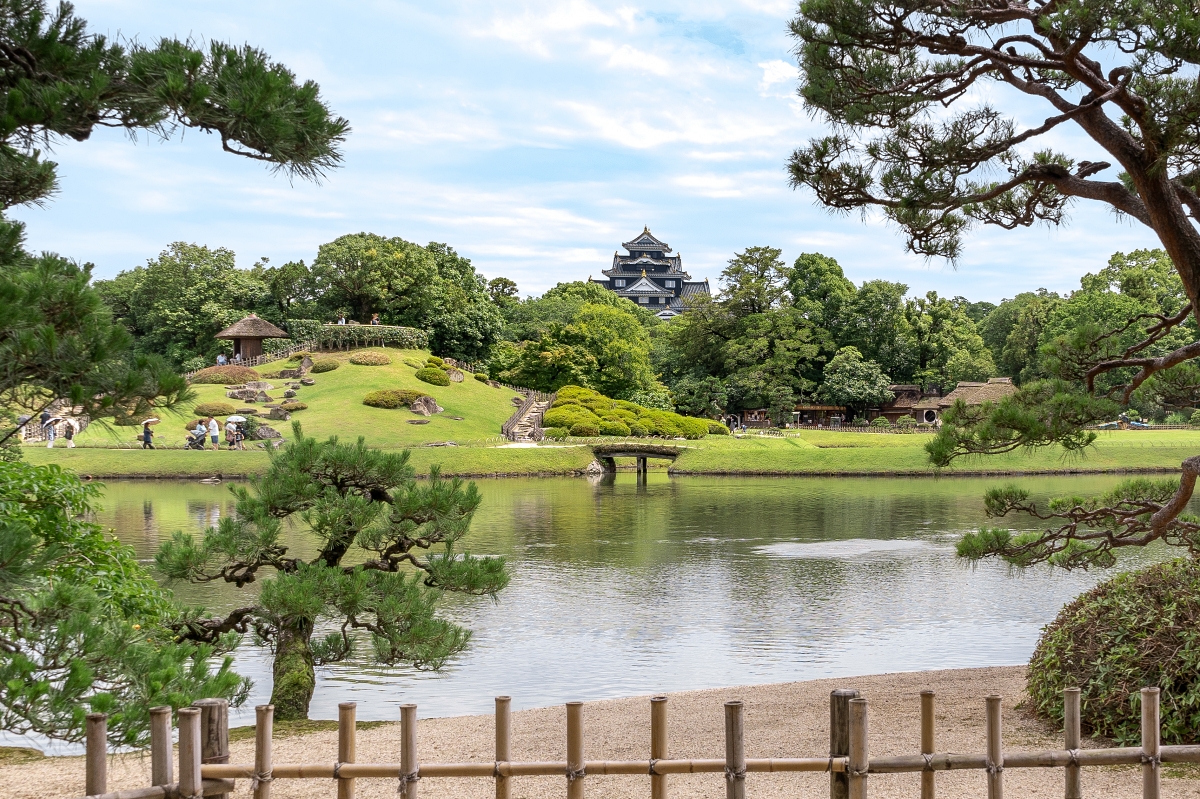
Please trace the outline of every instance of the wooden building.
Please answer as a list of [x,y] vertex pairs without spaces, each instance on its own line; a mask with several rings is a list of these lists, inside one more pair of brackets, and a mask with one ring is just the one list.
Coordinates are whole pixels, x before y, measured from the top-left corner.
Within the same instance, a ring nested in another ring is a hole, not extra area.
[[958,383],[954,390],[943,396],[937,393],[923,393],[919,386],[902,384],[890,386],[896,397],[892,402],[870,413],[871,417],[886,416],[893,424],[902,416],[912,416],[919,423],[937,423],[947,409],[960,398],[970,405],[978,405],[991,401],[996,401],[1017,391],[1016,387],[1008,377],[993,377],[984,382],[973,382],[965,381]]
[[685,299],[691,296],[711,294],[707,281],[691,281],[690,274],[682,270],[681,254],[670,255],[672,248],[652,235],[645,227],[643,233],[622,245],[628,252],[626,256],[614,251],[612,267],[603,271],[605,279],[594,279],[589,277],[589,281],[602,285],[623,297],[648,308],[665,320],[682,312]]
[[288,338],[288,334],[274,325],[253,313],[216,334],[215,338],[233,340],[233,361],[248,360],[261,356],[263,352],[262,341],[267,338]]

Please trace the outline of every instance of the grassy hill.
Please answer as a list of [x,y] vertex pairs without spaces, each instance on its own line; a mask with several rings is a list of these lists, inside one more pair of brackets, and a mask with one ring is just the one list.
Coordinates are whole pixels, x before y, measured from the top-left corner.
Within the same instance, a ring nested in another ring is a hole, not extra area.
[[[405,358],[424,361],[429,353],[381,348],[371,348],[354,352],[372,351],[385,353],[393,359],[390,365],[364,366],[348,363],[349,353],[322,353],[319,357],[337,359],[342,365],[334,371],[310,375],[317,384],[300,389],[295,399],[308,404],[308,409],[294,413],[291,419],[302,422],[306,434],[322,438],[333,435],[352,440],[362,435],[374,446],[382,448],[416,447],[431,442],[451,440],[461,444],[500,436],[501,427],[515,409],[512,400],[518,395],[509,389],[493,388],[467,375],[465,381],[444,387],[430,385],[414,378],[415,369],[403,363]],[[222,401],[241,407],[246,404],[226,398],[223,385],[196,385],[197,401],[162,414],[163,422],[156,426],[157,444],[178,445],[185,439],[185,423],[196,418],[192,412],[196,403]],[[433,396],[446,412],[423,418],[406,409],[381,409],[362,405],[362,399],[368,392],[379,389],[416,389]],[[120,427],[99,423],[92,425],[75,439],[80,446],[134,442],[141,428]],[[258,367],[259,373],[268,373],[295,365],[282,361]],[[284,380],[268,380],[275,388],[268,393],[275,399],[282,400]],[[267,422],[289,436],[288,422]],[[427,424],[409,424],[428,418]]]

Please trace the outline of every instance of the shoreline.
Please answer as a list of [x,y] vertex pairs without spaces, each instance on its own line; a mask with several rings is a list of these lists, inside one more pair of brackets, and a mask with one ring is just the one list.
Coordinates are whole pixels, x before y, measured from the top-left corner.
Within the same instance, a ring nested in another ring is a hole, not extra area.
[[[1003,696],[1003,740],[1007,752],[1062,748],[1061,733],[1023,712],[1024,665],[887,674],[668,693],[669,753],[674,758],[723,758],[724,700],[744,700],[748,757],[825,757],[828,752],[828,695],[835,688],[858,688],[869,703],[869,747],[872,757],[920,752],[919,691],[936,690],[936,731],[938,752],[981,753],[985,750],[984,696],[997,693]],[[649,695],[587,703],[583,708],[586,759],[645,759],[649,750]],[[491,762],[494,737],[491,715],[421,719],[418,724],[418,755],[422,762]],[[0,768],[0,781],[11,799],[83,796],[83,757],[47,758]],[[565,709],[557,706],[515,711],[512,715],[512,756],[514,761],[557,760],[565,758]],[[750,774],[747,793],[763,799],[828,795],[828,774]],[[293,736],[278,734],[273,743],[276,764],[336,761],[337,732],[324,730]],[[1086,767],[1082,770],[1084,795],[1134,799],[1141,796],[1141,769],[1134,767]],[[399,724],[385,723],[358,729],[358,762],[395,762],[399,751]],[[1063,775],[1060,769],[1009,769],[1003,778],[1013,797],[1061,795]],[[428,778],[421,783],[422,799],[481,799],[495,795],[491,778]],[[108,791],[149,785],[149,757],[130,755],[110,757]],[[646,776],[587,776],[588,795],[633,799],[650,794]],[[669,780],[672,799],[719,796],[723,779],[720,774],[672,775]],[[984,771],[956,771],[937,774],[939,796],[986,796]],[[870,794],[878,799],[910,798],[920,790],[918,774],[870,776]],[[531,799],[562,796],[562,777],[514,777],[513,796]],[[330,780],[279,781],[277,795],[291,799],[328,799],[336,791]],[[1200,794],[1200,772],[1190,767],[1164,768],[1164,796]],[[396,779],[358,779],[357,795],[366,799],[395,797]],[[232,742],[230,762],[252,762],[253,739]],[[234,796],[249,796],[247,780],[239,780]],[[1082,748],[1109,745],[1086,738]]]

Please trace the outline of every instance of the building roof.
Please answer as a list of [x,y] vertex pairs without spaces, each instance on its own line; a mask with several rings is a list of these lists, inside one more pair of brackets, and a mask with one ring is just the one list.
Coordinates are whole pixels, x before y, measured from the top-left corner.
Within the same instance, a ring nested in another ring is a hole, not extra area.
[[631,251],[635,249],[642,250],[655,250],[667,253],[671,252],[670,246],[666,243],[659,240],[650,233],[648,226],[644,228],[643,233],[630,242],[622,243],[622,246]]
[[685,297],[694,296],[702,294],[706,295],[710,294],[709,286],[707,281],[700,281],[696,282],[685,282],[682,287],[681,297]]
[[653,296],[673,296],[673,290],[663,288],[652,282],[644,274],[636,282],[625,288],[615,289],[616,293],[620,295],[631,294]]
[[248,316],[221,331],[214,336],[218,339],[257,338],[289,338],[288,333],[252,313]]
[[985,382],[960,382],[955,389],[939,400],[939,407],[946,408],[953,404],[957,399],[962,399],[969,405],[979,405],[985,402],[994,402],[1017,392],[1017,388],[1009,377],[994,377]]
[[845,406],[806,404],[798,404],[794,406],[794,411],[835,411],[839,412],[847,410]]

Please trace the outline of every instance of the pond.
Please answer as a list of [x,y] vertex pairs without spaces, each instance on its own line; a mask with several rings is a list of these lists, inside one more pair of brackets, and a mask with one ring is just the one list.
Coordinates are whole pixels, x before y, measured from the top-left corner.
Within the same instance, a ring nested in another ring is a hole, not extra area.
[[[996,479],[674,478],[654,473],[640,486],[632,473],[601,481],[578,478],[478,480],[484,500],[468,542],[470,551],[506,555],[513,580],[497,601],[450,596],[444,611],[475,632],[469,649],[440,673],[378,668],[361,658],[320,670],[311,716],[335,719],[337,702],[357,700],[359,719],[393,719],[400,702],[417,702],[422,717],[490,712],[494,695],[510,694],[517,708],[649,693],[896,671],[1016,664],[1026,661],[1040,632],[1066,602],[1105,577],[1104,572],[1070,574],[1041,567],[1018,572],[1001,563],[964,564],[953,556],[956,538],[985,524],[981,495]],[[228,486],[159,481],[109,483],[100,520],[147,559],[175,529],[199,532],[233,509]],[[1116,484],[1116,477],[1039,477],[1013,480],[1042,496],[1099,491]],[[218,612],[246,603],[250,590],[211,584],[175,587],[181,598]],[[254,704],[266,702],[270,692],[269,659],[247,644],[237,654],[237,667],[256,681],[252,697],[237,718],[252,718]],[[1124,568],[1166,556],[1160,548],[1124,556]],[[292,531],[298,552],[304,552],[305,535]]]

